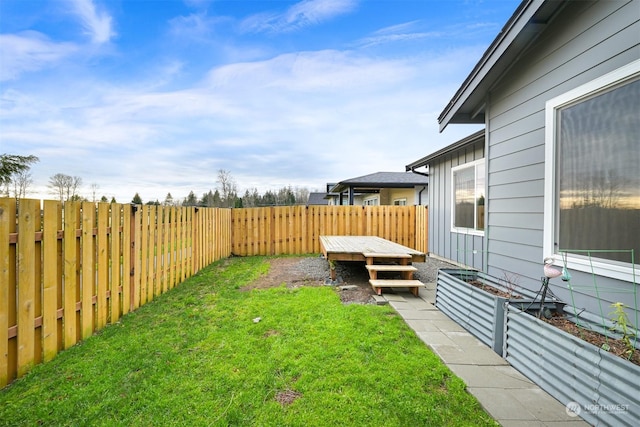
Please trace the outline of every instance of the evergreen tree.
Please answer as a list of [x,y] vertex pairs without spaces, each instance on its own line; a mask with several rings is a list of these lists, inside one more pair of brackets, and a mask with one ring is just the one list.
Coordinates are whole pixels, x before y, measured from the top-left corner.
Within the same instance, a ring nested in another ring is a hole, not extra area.
[[185,198],[183,202],[183,206],[197,206],[198,202],[197,203],[197,199],[193,191],[190,191],[189,195]]
[[277,205],[277,198],[275,194],[269,190],[267,190],[264,194],[261,201],[261,206],[273,206]]
[[25,156],[5,154],[0,155],[0,185],[5,184],[11,181],[11,176],[16,173],[30,170],[30,164],[39,161],[38,157],[33,155]]
[[141,198],[137,192],[136,192],[131,202],[132,204],[141,205],[143,204],[143,202]]
[[213,206],[216,207],[222,207],[222,202],[220,194],[217,188],[213,195]]

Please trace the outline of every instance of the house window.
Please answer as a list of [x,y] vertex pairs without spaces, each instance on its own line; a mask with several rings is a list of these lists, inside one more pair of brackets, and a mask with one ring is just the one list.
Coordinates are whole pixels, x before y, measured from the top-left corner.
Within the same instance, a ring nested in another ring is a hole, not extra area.
[[452,181],[453,185],[452,206],[452,231],[465,233],[482,235],[484,230],[485,175],[485,168],[484,159],[483,159],[452,168]]
[[400,206],[406,206],[407,204],[407,200],[406,198],[402,198],[400,199],[394,199],[393,204],[393,205]]
[[379,205],[379,200],[377,196],[373,197],[366,198],[364,199],[363,204],[367,206],[375,206]]
[[[545,235],[544,246],[545,255],[554,254],[560,266],[566,262],[569,268],[595,273],[624,280],[631,280],[633,276],[632,261],[638,266],[640,255],[640,183],[640,140],[640,60],[547,102],[546,109]],[[630,249],[635,251],[634,261]]]

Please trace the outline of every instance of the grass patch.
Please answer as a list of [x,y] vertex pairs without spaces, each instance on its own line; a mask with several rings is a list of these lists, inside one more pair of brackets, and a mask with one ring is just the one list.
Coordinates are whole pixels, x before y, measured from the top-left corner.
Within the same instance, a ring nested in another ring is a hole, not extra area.
[[0,425],[98,426],[129,425],[203,425],[318,426],[322,425],[397,426],[419,425],[460,426],[497,425],[465,390],[465,386],[415,335],[391,308],[371,305],[343,305],[331,287],[278,288],[241,292],[237,289],[269,270],[268,257],[228,258],[210,265],[178,287],[107,327],[96,335],[61,353],[51,362],[37,366],[27,375],[0,392]]

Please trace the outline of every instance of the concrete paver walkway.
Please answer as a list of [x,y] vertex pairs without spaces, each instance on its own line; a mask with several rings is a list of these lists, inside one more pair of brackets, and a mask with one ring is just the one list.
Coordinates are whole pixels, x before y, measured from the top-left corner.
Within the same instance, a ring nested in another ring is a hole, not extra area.
[[565,406],[528,379],[489,348],[435,307],[435,284],[432,283],[420,291],[420,297],[415,297],[410,292],[402,293],[384,294],[377,299],[387,301],[415,332],[425,344],[431,348],[452,371],[466,383],[468,391],[475,396],[483,407],[497,422],[506,427],[527,426],[568,426],[573,427],[590,425],[578,417],[568,416]]

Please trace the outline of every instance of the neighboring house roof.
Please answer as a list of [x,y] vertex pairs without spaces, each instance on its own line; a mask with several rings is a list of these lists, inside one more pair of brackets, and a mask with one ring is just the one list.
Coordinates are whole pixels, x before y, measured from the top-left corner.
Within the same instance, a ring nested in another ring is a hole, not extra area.
[[328,205],[328,200],[326,199],[327,193],[321,192],[309,192],[309,197],[307,202],[307,206],[312,205]]
[[405,167],[407,171],[412,171],[420,167],[425,166],[441,157],[465,147],[470,146],[476,143],[484,140],[486,130],[482,129],[456,142],[422,158],[413,162]]
[[503,28],[442,112],[438,118],[441,132],[450,123],[485,123],[484,115],[486,95],[503,77],[508,77],[508,71],[525,49],[529,45],[539,36],[560,9],[565,6],[567,2],[552,0],[523,0]]
[[372,174],[358,177],[342,181],[331,188],[331,192],[336,193],[344,192],[350,188],[366,189],[385,188],[411,188],[417,186],[428,185],[428,177],[421,174],[409,172],[378,172]]

